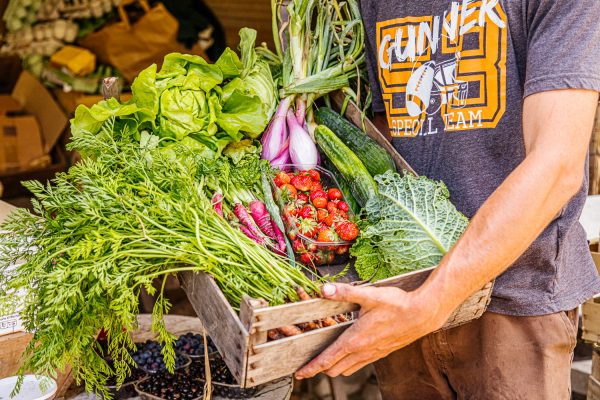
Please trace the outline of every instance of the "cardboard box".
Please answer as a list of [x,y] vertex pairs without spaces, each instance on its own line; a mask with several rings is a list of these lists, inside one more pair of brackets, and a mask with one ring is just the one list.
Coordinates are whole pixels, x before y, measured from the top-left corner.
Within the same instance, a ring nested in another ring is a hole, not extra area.
[[84,76],[93,72],[96,68],[96,56],[88,50],[80,47],[67,45],[50,57],[50,62],[56,66],[65,68],[76,76]]
[[11,94],[7,95],[0,95],[0,175],[11,172],[20,171],[50,165],[49,154],[66,127],[68,120],[63,111],[47,89],[33,76],[27,72],[22,72]]

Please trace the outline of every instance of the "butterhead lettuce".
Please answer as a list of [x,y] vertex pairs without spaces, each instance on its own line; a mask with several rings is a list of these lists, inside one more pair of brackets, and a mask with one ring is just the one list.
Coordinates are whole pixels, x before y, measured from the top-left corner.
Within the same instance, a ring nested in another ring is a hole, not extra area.
[[267,62],[258,56],[255,51],[256,31],[245,28],[240,31],[241,43],[241,58],[228,48],[214,64],[207,63],[201,56],[176,53],[167,55],[159,72],[155,64],[140,72],[132,85],[132,99],[126,103],[120,103],[114,99],[102,102],[90,108],[79,106],[72,122],[73,135],[77,136],[82,132],[99,133],[104,123],[114,117],[118,124],[125,124],[129,130],[146,130],[163,139],[159,142],[164,146],[177,142],[183,142],[188,146],[203,150],[203,154],[212,157],[219,156],[227,144],[239,142],[245,138],[256,139],[265,129],[274,111],[277,101],[276,85],[272,77]]

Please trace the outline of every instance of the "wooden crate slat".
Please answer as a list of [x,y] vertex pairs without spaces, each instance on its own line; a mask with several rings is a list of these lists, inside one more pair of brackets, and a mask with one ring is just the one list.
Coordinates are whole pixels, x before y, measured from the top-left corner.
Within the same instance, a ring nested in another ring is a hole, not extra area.
[[590,376],[588,381],[588,385],[587,400],[600,400],[600,381],[595,378],[592,376]]
[[355,304],[344,302],[337,302],[324,299],[315,299],[301,302],[302,306],[298,308],[298,303],[290,303],[278,306],[264,308],[255,310],[254,315],[256,321],[252,327],[262,330],[267,330],[289,325],[312,321],[335,315],[347,313],[358,310],[359,307]]
[[297,337],[291,337],[257,346],[253,348],[253,354],[249,356],[246,384],[249,387],[273,380],[275,376],[284,376],[293,374],[301,366],[318,355],[328,346],[345,330],[350,326],[352,322],[347,322],[342,324],[308,332]]
[[595,119],[589,150],[589,195],[595,195],[600,194],[600,106],[598,108]]
[[582,305],[582,338],[586,341],[594,343],[600,342],[600,304],[595,302],[593,299],[588,301]]
[[493,284],[490,282],[483,288],[472,295],[455,311],[444,325],[442,329],[450,329],[471,321],[480,317],[484,313],[491,298],[490,296]]
[[595,379],[600,380],[600,353],[598,349],[594,349],[592,357],[592,375]]
[[191,272],[186,272],[179,275],[181,284],[187,295],[196,313],[222,355],[225,362],[234,376],[241,377],[245,373],[249,338],[249,334],[214,281],[209,275],[202,273],[195,274]]
[[[254,326],[263,330],[267,330],[298,323],[306,322],[340,314],[352,312],[357,310],[358,306],[352,303],[336,302],[324,299],[315,299],[302,302],[300,307],[295,303],[286,304],[278,306],[256,309],[254,315],[257,321]],[[407,291],[411,291],[416,289],[425,281],[434,268],[422,269],[424,270],[415,271],[396,277],[389,278],[366,286],[375,286],[379,287],[386,286],[391,286],[400,288]]]

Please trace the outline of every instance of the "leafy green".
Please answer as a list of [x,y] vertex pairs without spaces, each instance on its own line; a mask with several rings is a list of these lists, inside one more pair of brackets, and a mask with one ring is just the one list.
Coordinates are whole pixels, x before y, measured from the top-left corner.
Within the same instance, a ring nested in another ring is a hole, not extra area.
[[[162,147],[183,141],[187,144],[202,150],[205,156],[213,158],[218,157],[227,144],[240,141],[245,137],[255,139],[264,131],[277,104],[276,85],[271,75],[268,63],[256,54],[254,47],[257,32],[243,28],[240,32],[242,55],[241,59],[232,50],[227,49],[215,64],[209,64],[201,56],[177,53],[167,54],[160,72],[154,64],[141,72],[132,85],[133,98],[127,103],[121,103],[114,99],[102,102],[90,108],[79,106],[72,122],[73,136],[80,136],[85,133],[100,133],[103,125],[112,117],[117,117],[115,123],[118,128],[126,126],[127,130],[133,132],[146,129],[166,140],[160,142]],[[195,146],[192,141],[199,142]]]
[[[266,299],[272,305],[298,299],[294,286],[299,285],[314,293],[319,289],[299,268],[292,267],[287,260],[256,244],[214,211],[211,199],[215,186],[240,186],[260,193],[262,162],[253,152],[245,152],[235,163],[229,158],[206,159],[196,148],[179,143],[166,148],[160,147],[158,136],[142,131],[137,142],[127,133],[117,132],[114,117],[107,120],[99,135],[86,132],[74,137],[70,148],[90,155],[45,186],[38,182],[29,182],[25,184],[35,197],[33,201],[35,213],[19,209],[0,228],[0,312],[14,307],[14,292],[28,287],[21,315],[27,330],[33,333],[33,338],[24,355],[21,373],[28,371],[50,376],[70,365],[77,381],[84,380],[88,391],[99,391],[108,399],[105,386],[108,378],[115,375],[119,386],[135,365],[128,351],[134,346],[130,333],[136,329],[140,291],[143,287],[156,298],[151,328],[164,345],[163,354],[171,372],[174,366],[173,336],[166,330],[163,320],[171,305],[163,295],[164,285],[157,291],[152,282],[184,271],[205,272],[211,274],[232,306],[237,308],[243,295]],[[108,348],[102,349],[95,337],[103,329],[107,332]],[[113,360],[114,369],[107,363],[105,356]],[[16,268],[8,267],[18,261],[24,262]]]
[[461,236],[468,224],[468,219],[456,209],[449,199],[449,192],[444,183],[408,174],[404,176],[389,171],[375,178],[378,184],[379,194],[369,200],[364,210],[364,219],[361,223],[360,234],[350,253],[357,258],[355,266],[361,278],[378,280],[397,275],[407,271],[435,266]]

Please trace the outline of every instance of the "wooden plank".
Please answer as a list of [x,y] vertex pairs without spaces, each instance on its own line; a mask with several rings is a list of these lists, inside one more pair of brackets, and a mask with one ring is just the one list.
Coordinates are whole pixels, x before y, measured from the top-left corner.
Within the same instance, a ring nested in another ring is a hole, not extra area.
[[14,375],[18,370],[21,364],[20,361],[21,356],[26,347],[29,343],[32,337],[30,333],[23,332],[16,333],[3,336],[0,336],[0,379],[6,377]]
[[[165,326],[168,331],[176,336],[180,336],[189,332],[197,334],[202,334],[203,330],[203,326],[201,322],[197,317],[193,317],[176,315],[165,315],[164,318]],[[133,340],[137,343],[144,342],[148,340],[156,340],[157,338],[151,327],[152,323],[152,314],[141,314],[137,316],[138,324],[137,330],[132,333]]]
[[591,374],[595,379],[600,380],[600,353],[598,349],[594,349],[593,351],[592,360],[592,367]]
[[[258,308],[254,312],[258,320],[253,327],[263,330],[268,330],[287,325],[322,319],[326,317],[356,311],[359,307],[355,304],[344,302],[336,302],[325,299],[315,299],[297,303],[291,303],[273,307]],[[450,320],[452,326],[474,319],[483,313],[491,295],[492,284],[490,283],[477,292],[466,301],[464,306],[459,307]],[[414,290],[421,286],[435,267],[413,272],[372,283],[367,284],[364,286],[389,287],[396,287],[408,291]]]
[[352,322],[347,322],[342,324],[308,332],[299,336],[291,337],[257,346],[253,349],[255,353],[249,357],[248,368],[246,383],[246,387],[252,387],[268,381],[292,374],[307,362],[315,357],[319,354],[327,347],[345,330],[350,326]]
[[215,344],[233,375],[239,383],[244,381],[246,368],[249,334],[215,282],[209,275],[201,273],[184,272],[179,277],[182,287],[206,330]]
[[596,195],[600,194],[600,107],[599,105],[596,115],[589,150],[589,195]]
[[259,320],[254,313],[254,310],[260,308],[268,307],[268,303],[262,299],[254,299],[244,295],[242,299],[240,310],[240,319],[243,325],[250,334],[249,343],[249,347],[251,351],[254,345],[262,344],[267,342],[267,330],[262,330],[257,328],[257,323]]
[[[368,118],[364,120],[367,135],[370,137],[386,150],[392,157],[399,172],[404,171],[417,175],[413,169],[397,151],[386,137],[376,127]],[[362,129],[362,113],[361,111],[354,102],[350,101],[346,109],[345,117],[357,126]],[[341,110],[345,97],[344,93],[341,91],[336,91],[330,95],[330,96],[335,107],[338,111]]]
[[600,273],[600,253],[592,252],[591,254],[594,262],[599,273]]
[[593,299],[586,302],[582,305],[582,339],[589,342],[594,343],[600,342],[600,303],[595,302]]
[[572,363],[571,370],[571,384],[572,392],[585,396],[587,392],[588,388],[588,382],[592,365],[591,360],[581,360]]
[[[325,299],[314,299],[312,300],[295,303],[291,303],[278,306],[262,308],[254,311],[255,315],[259,320],[254,326],[262,330],[272,329],[292,324],[322,319],[326,317],[352,312],[358,310],[358,306],[354,304],[345,302],[336,302]],[[430,268],[412,272],[373,283],[369,283],[364,286],[391,287],[397,287],[407,291],[412,291],[422,285],[434,268]]]
[[233,50],[237,49],[239,42],[239,37],[238,32],[243,27],[249,27],[257,30],[257,46],[264,42],[273,50],[273,43],[271,23],[271,2],[268,0],[229,0],[225,1],[221,0],[205,0],[206,3],[212,10],[222,24],[226,34],[227,43]]
[[587,394],[587,400],[600,400],[600,380],[595,379],[593,376],[590,376],[588,381]]

